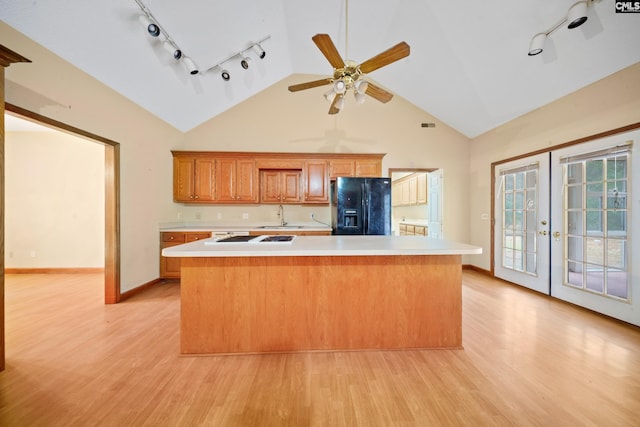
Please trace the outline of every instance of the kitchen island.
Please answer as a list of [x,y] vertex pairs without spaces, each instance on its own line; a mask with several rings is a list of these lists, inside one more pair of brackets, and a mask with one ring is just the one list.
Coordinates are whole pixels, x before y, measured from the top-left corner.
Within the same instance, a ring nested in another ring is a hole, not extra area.
[[164,257],[181,257],[181,354],[254,353],[321,350],[462,348],[461,255],[482,253],[478,247],[448,241],[410,236],[296,236],[291,242],[273,242],[221,243],[208,239],[163,249]]

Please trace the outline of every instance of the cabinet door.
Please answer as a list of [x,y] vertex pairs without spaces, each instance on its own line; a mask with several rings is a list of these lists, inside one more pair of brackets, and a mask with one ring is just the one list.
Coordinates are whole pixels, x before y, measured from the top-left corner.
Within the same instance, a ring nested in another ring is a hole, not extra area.
[[277,171],[261,171],[260,176],[260,203],[280,203],[280,181],[281,183],[280,173]]
[[417,178],[418,177],[414,176],[409,179],[409,204],[414,205],[417,203]]
[[427,173],[421,173],[417,178],[417,204],[427,204]]
[[284,203],[300,203],[301,201],[300,183],[301,179],[301,171],[292,170],[290,171],[282,171],[280,175],[280,200]]
[[194,195],[194,181],[195,177],[194,164],[194,158],[173,158],[173,195],[174,201],[181,202],[186,202],[193,201]]
[[329,203],[329,194],[328,187],[329,183],[328,166],[326,161],[305,161],[304,178],[304,203]]
[[211,201],[215,200],[215,159],[197,158],[195,161],[195,173],[194,196],[195,201]]
[[258,195],[256,179],[256,169],[255,160],[248,160],[242,159],[236,161],[236,188],[235,192],[236,200],[245,202],[254,203],[258,202]]
[[410,193],[411,195],[409,180],[405,180],[401,182],[401,187],[402,193],[401,204],[404,205],[409,205],[410,203]]
[[381,161],[379,160],[355,160],[355,172],[357,177],[380,177],[382,172]]
[[236,163],[235,159],[216,159],[215,176],[215,180],[217,201],[222,202],[236,201],[236,172],[235,174]]
[[356,176],[356,171],[355,164],[354,160],[350,160],[332,159],[330,162],[330,179],[334,179],[337,177],[351,177]]

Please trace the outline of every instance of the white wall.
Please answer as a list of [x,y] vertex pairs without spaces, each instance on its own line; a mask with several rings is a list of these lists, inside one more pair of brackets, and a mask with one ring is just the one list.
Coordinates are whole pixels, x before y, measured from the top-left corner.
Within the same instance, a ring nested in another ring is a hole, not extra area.
[[[389,176],[388,168],[440,168],[444,169],[445,233],[448,239],[468,242],[468,233],[469,139],[432,116],[397,96],[385,105],[371,98],[361,105],[356,105],[352,99],[347,99],[346,106],[338,115],[327,115],[329,105],[323,97],[323,87],[291,94],[286,86],[303,81],[318,79],[322,76],[297,75],[283,80],[250,99],[207,122],[186,134],[183,148],[191,150],[293,152],[326,153],[387,153],[383,160],[383,176]],[[218,211],[239,218],[243,208],[185,206],[180,207],[185,219],[194,219],[197,211],[202,219],[215,221]],[[331,220],[328,208],[300,208],[303,220],[309,210],[316,209],[324,219]],[[436,128],[421,128],[421,122],[436,122]]]
[[120,153],[121,271],[121,291],[127,291],[159,277],[159,253],[158,224],[168,218],[174,218],[177,207],[171,201],[171,187],[172,183],[170,150],[179,148],[183,138],[183,134],[137,106],[127,99],[22,35],[4,23],[0,21],[0,39],[4,46],[30,59],[32,63],[13,64],[6,69],[5,101],[69,125],[120,143]]
[[640,62],[606,78],[497,128],[474,139],[470,145],[470,228],[470,243],[483,247],[483,254],[473,260],[474,265],[490,270],[490,221],[481,219],[482,214],[489,214],[491,210],[492,197],[490,193],[491,185],[491,163],[582,138],[635,123],[640,122]]
[[104,149],[102,145],[59,132],[7,132],[5,136],[5,268],[104,268]]

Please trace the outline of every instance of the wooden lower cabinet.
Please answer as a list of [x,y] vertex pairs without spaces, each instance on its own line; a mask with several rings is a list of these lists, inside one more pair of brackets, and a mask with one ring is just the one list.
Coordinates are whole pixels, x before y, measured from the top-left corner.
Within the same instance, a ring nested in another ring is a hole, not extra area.
[[160,277],[164,279],[180,278],[181,258],[169,257],[164,257],[161,255],[162,249],[181,244],[211,237],[211,232],[160,232]]
[[[162,249],[177,245],[211,237],[211,232],[160,232],[160,278],[165,279],[180,279],[181,258],[173,257],[163,257],[161,253]],[[331,230],[323,231],[313,230],[315,231],[293,230],[266,230],[262,231],[252,230],[249,235],[305,235],[310,236],[331,235]]]
[[411,224],[404,223],[400,223],[399,226],[400,235],[406,235],[415,236],[413,235],[422,236],[428,236],[428,226]]

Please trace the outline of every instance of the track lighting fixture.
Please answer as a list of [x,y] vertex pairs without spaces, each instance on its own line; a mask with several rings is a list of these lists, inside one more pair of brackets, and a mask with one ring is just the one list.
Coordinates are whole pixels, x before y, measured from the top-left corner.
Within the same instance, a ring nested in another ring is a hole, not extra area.
[[547,33],[538,33],[532,38],[529,49],[528,55],[533,56],[537,55],[543,51],[544,44],[547,37]]
[[[150,36],[155,37],[160,37],[162,48],[168,52],[176,61],[180,61],[186,70],[192,75],[200,74],[200,71],[192,59],[184,54],[177,44],[170,36],[141,0],[135,0],[139,7],[142,13],[138,18]],[[251,58],[247,53],[253,49],[260,59],[265,59],[266,53],[260,44],[271,37],[267,36],[259,40],[248,45],[245,49],[230,56],[205,70],[204,72],[216,69],[220,70],[220,75],[224,81],[230,81],[230,73],[227,69],[223,69],[222,66],[233,59],[239,58],[241,67],[246,70],[250,68]]]
[[182,51],[175,46],[174,44],[167,40],[166,39],[163,43],[163,47],[166,51],[172,55],[175,60],[179,60],[182,56]]
[[589,3],[594,0],[582,0],[575,3],[570,7],[566,16],[548,30],[544,32],[534,35],[530,43],[528,55],[533,56],[537,55],[543,51],[544,45],[547,38],[550,35],[566,23],[568,29],[573,29],[578,27],[588,20],[588,16],[587,11]]
[[572,29],[577,27],[581,25],[587,21],[587,1],[579,1],[570,7],[568,12],[567,19],[568,24],[567,28]]
[[253,46],[256,50],[260,59],[264,59],[266,55],[266,53],[259,43],[257,43]]
[[197,67],[191,58],[184,56],[181,61],[183,64],[186,70],[192,75],[196,75],[200,72],[199,71]]
[[249,68],[249,64],[251,59],[249,57],[243,56],[240,63],[242,68],[246,70]]

